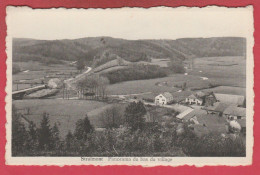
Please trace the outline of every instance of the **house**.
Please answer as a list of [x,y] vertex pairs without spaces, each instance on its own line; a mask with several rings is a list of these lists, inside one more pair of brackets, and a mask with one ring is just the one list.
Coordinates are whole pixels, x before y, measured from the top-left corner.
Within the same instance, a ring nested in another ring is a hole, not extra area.
[[217,102],[215,103],[211,106],[207,106],[203,109],[207,111],[207,113],[212,114],[216,114],[220,116],[222,116],[222,115],[224,111],[229,105],[225,103]]
[[240,95],[223,94],[216,93],[215,92],[215,96],[217,100],[217,101],[228,104],[230,104],[241,107],[244,106],[245,102],[245,97]]
[[168,104],[172,102],[173,102],[173,98],[172,94],[168,92],[163,92],[165,93],[159,94],[159,95],[155,97],[155,104],[158,105],[163,105]]
[[203,99],[200,97],[196,96],[193,94],[189,96],[185,99],[185,102],[190,104],[190,105],[194,104],[198,105],[202,105],[203,103]]
[[209,94],[205,96],[205,106],[213,106],[214,103],[218,101],[217,100],[213,92],[209,93]]
[[223,113],[223,114],[226,118],[230,120],[245,119],[246,117],[246,108],[238,107],[234,105],[231,105],[225,109]]

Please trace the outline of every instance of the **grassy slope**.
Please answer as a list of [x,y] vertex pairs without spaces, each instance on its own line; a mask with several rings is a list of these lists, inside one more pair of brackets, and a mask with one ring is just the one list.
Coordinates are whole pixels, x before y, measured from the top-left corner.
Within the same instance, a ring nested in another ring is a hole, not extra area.
[[33,100],[21,100],[13,101],[13,104],[19,109],[30,108],[30,113],[34,115],[26,115],[28,119],[33,121],[37,126],[39,126],[43,113],[46,112],[50,114],[50,122],[52,127],[55,122],[59,125],[61,136],[64,137],[69,130],[74,131],[76,121],[85,117],[86,113],[88,115],[91,123],[96,127],[100,127],[103,125],[98,117],[97,119],[97,115],[105,109],[110,106],[110,104],[94,101],[88,101],[72,100],[50,99],[35,99]]

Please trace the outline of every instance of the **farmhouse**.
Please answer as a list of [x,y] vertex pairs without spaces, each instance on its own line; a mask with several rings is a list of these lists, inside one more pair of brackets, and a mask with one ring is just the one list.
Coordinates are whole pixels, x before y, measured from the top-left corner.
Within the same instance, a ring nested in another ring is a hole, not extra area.
[[203,99],[200,97],[196,96],[193,94],[189,96],[185,99],[185,102],[190,104],[190,105],[194,104],[198,105],[202,105],[203,103]]
[[246,117],[246,108],[239,107],[232,105],[231,105],[225,109],[223,113],[226,118],[230,120],[245,119]]
[[163,105],[171,103],[173,101],[173,97],[171,93],[167,92],[163,92],[165,93],[159,94],[159,95],[155,97],[155,104],[158,105]]
[[243,96],[237,95],[223,94],[215,93],[215,98],[216,96],[217,101],[228,104],[232,104],[236,106],[240,106],[240,107],[244,106],[245,102],[245,97]]

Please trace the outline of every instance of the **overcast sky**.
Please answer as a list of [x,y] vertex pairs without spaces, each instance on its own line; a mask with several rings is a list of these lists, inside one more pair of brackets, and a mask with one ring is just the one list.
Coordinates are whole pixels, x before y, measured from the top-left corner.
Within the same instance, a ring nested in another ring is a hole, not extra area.
[[62,9],[58,9],[44,10],[46,9],[33,10],[29,8],[13,7],[7,7],[7,17],[8,35],[15,37],[41,39],[71,39],[87,37],[105,36],[109,36],[117,38],[134,39],[173,39],[187,37],[208,37],[231,36],[240,36],[244,37],[248,35],[248,28],[252,22],[252,8],[247,9],[239,8],[224,8],[210,7],[204,9],[198,8],[152,8],[148,9],[136,8],[110,9],[72,9],[68,10]]

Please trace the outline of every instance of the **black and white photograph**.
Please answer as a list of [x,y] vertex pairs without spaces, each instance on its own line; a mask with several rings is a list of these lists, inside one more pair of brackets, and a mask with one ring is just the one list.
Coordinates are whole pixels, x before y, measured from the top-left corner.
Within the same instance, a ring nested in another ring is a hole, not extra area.
[[190,164],[195,165],[245,165],[251,163],[253,142],[253,24],[252,7],[231,8],[217,7],[193,8],[176,8],[158,7],[146,9],[142,8],[96,9],[32,9],[28,7],[7,7],[7,20],[7,93],[7,164],[54,164],[67,165],[80,164],[111,165],[115,164],[164,165]]

